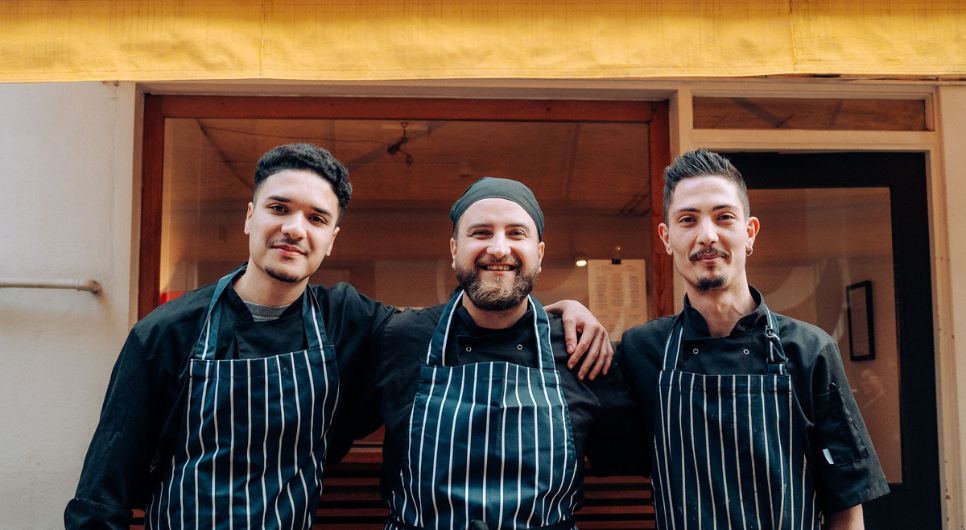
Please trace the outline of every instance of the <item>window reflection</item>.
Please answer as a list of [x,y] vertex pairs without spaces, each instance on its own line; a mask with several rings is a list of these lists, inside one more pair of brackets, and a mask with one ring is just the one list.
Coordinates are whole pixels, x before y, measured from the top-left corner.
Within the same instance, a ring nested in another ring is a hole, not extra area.
[[[761,291],[773,311],[818,325],[838,342],[847,376],[888,480],[894,483],[902,482],[898,380],[898,354],[896,328],[890,200],[889,188],[814,189],[750,190],[752,214],[760,219],[762,228],[758,236],[754,257],[748,260],[748,280]],[[848,285],[871,280],[875,337],[875,360],[851,361],[850,354],[846,293]]]

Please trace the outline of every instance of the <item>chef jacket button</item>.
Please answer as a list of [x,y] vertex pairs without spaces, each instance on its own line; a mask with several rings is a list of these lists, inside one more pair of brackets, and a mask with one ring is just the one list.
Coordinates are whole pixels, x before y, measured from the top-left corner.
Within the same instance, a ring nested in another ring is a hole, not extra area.
[[472,348],[471,347],[467,347],[465,348],[466,352],[471,352],[472,350]]
[[693,351],[693,354],[698,354],[699,351],[698,348],[695,348],[691,351]]
[[746,355],[747,355],[751,352],[747,349],[743,349],[743,353]]
[[523,349],[523,345],[522,344],[518,344],[517,347],[518,350],[522,350]]

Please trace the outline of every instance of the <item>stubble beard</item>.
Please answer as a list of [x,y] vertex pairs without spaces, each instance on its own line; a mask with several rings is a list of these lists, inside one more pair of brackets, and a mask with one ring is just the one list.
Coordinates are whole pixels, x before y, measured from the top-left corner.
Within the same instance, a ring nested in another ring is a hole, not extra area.
[[[263,269],[268,276],[276,280],[286,283],[297,283],[305,279],[308,276],[302,276],[269,266],[267,266]],[[292,246],[304,251],[299,242],[282,235],[270,240],[268,244],[269,248],[282,244]]]
[[266,274],[272,278],[282,282],[289,283],[297,283],[305,278],[297,276],[293,274],[280,271],[273,268],[264,268]]
[[539,273],[535,267],[517,269],[517,274],[512,282],[498,281],[485,281],[480,278],[478,266],[468,269],[458,264],[456,268],[456,273],[459,284],[474,305],[482,311],[505,311],[516,307],[524,301],[533,289]]

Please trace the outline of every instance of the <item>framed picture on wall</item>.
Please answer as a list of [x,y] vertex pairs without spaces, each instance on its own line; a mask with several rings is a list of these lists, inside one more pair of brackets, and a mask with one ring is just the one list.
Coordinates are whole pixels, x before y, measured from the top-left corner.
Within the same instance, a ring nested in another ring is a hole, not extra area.
[[875,350],[873,316],[872,281],[864,281],[846,286],[850,355],[850,360],[855,361],[863,361],[875,359]]

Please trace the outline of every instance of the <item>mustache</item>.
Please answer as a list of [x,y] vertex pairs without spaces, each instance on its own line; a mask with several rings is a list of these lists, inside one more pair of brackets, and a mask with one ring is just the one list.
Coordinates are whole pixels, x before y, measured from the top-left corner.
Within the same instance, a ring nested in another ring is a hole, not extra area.
[[731,255],[728,253],[713,247],[707,249],[703,249],[689,255],[689,261],[695,261],[711,257],[720,257],[726,259]]
[[292,247],[296,249],[303,254],[307,254],[308,250],[300,245],[298,241],[292,239],[287,236],[282,235],[274,238],[269,241],[268,246],[271,247],[283,246],[281,245]]
[[475,264],[477,268],[481,268],[487,265],[509,265],[518,268],[522,266],[521,260],[509,255],[502,258],[494,258],[485,256],[476,260]]

